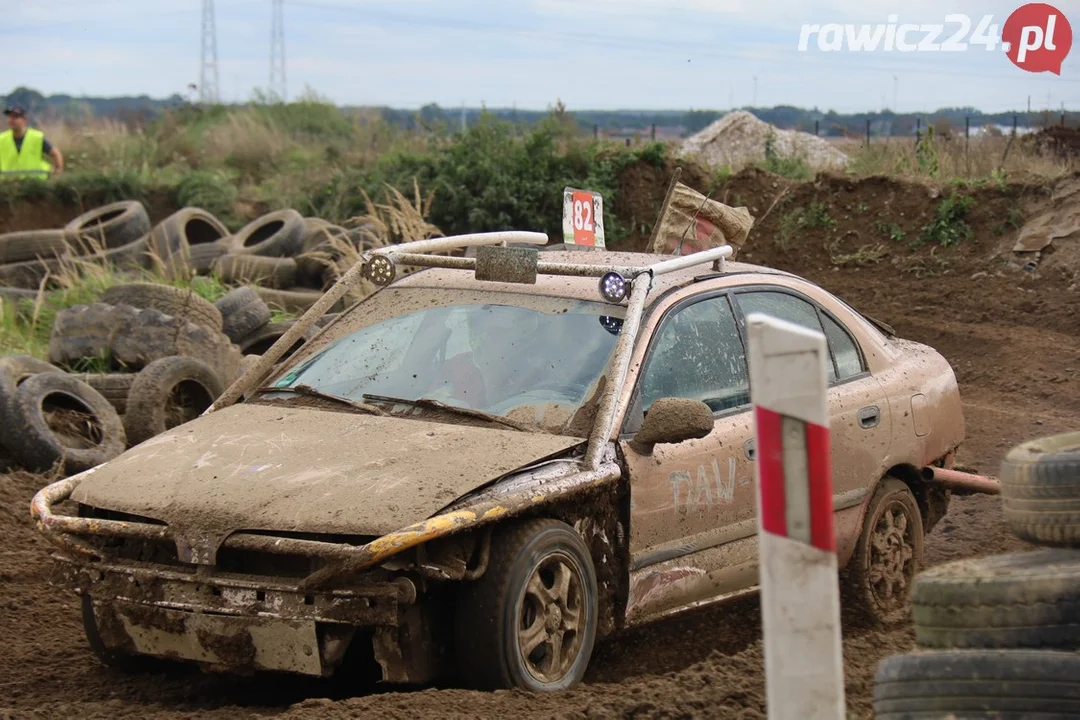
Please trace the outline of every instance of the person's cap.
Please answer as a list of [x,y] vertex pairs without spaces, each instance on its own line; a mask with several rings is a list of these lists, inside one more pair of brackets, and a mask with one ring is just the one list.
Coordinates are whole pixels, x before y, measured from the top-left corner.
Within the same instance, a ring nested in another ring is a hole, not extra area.
[[14,104],[5,106],[4,114],[8,116],[21,116],[25,117],[27,114],[25,108],[20,105]]

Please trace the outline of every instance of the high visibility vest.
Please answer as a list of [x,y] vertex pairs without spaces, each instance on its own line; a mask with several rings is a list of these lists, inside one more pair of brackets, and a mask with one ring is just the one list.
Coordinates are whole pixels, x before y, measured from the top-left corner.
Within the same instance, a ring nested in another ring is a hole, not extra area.
[[40,130],[32,129],[27,129],[22,141],[21,148],[16,148],[13,132],[9,130],[0,133],[0,173],[14,173],[26,175],[34,175],[47,174],[51,169],[51,165],[43,159],[43,149],[44,135]]

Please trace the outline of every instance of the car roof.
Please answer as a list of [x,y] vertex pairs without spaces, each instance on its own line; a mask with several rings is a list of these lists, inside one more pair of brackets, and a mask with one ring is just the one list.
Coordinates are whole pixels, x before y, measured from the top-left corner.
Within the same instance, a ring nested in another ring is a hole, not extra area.
[[[478,281],[471,270],[429,268],[405,276],[393,283],[391,287],[416,287],[458,289],[465,291],[490,290],[496,288],[509,292],[583,300],[600,300],[598,278],[539,274],[535,285]],[[669,290],[684,286],[703,276],[716,277],[752,274],[796,277],[789,273],[771,268],[739,262],[726,262],[724,274],[713,273],[712,266],[708,263],[661,275],[656,278],[650,296],[650,303]],[[669,255],[592,250],[588,251],[545,251],[540,254],[540,261],[595,265],[610,265],[614,267],[647,267],[673,258]]]

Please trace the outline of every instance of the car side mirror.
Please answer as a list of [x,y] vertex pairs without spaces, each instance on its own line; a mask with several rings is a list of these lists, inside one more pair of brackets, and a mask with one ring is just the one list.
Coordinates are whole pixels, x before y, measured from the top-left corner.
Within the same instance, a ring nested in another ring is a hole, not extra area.
[[654,445],[662,443],[671,444],[705,437],[711,433],[714,427],[714,421],[711,409],[701,401],[684,398],[669,397],[656,400],[651,406],[640,429],[629,443],[630,447],[636,452],[643,455],[651,455]]

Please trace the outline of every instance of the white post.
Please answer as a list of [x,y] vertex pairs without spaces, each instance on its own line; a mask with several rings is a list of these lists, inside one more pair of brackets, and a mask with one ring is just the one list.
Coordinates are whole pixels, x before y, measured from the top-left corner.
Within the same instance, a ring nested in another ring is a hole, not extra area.
[[749,366],[756,425],[759,556],[768,717],[772,720],[844,720],[845,710],[838,579],[832,500],[826,363],[830,361],[824,334],[757,313],[748,316]]

